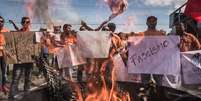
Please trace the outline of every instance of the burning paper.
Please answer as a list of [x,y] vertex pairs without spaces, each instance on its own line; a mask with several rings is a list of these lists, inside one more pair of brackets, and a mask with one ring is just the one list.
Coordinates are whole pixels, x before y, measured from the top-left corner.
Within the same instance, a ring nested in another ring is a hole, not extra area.
[[109,21],[117,16],[122,13],[127,9],[128,5],[128,4],[127,0],[106,0],[106,1],[112,12],[112,13],[109,18]]

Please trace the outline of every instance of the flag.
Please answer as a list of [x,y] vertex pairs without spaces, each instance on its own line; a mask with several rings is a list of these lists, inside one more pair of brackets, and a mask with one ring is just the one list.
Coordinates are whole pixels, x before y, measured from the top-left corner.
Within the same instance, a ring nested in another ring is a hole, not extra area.
[[201,22],[201,9],[200,4],[201,6],[201,0],[188,0],[184,13],[186,15],[191,17],[196,20],[196,21]]

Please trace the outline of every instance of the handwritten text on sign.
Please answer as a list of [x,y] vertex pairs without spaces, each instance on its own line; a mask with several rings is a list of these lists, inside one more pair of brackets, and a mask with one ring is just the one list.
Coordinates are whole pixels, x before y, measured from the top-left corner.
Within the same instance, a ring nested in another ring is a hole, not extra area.
[[183,84],[201,84],[201,70],[200,66],[201,62],[201,51],[193,52],[194,51],[187,53],[182,53],[181,59],[182,67],[182,72]]
[[175,36],[134,36],[136,37],[131,37],[129,40],[129,49],[128,68],[128,72],[130,73],[134,73],[153,74],[163,74],[176,75],[179,73],[180,59],[180,54],[178,46],[179,42],[179,37]]

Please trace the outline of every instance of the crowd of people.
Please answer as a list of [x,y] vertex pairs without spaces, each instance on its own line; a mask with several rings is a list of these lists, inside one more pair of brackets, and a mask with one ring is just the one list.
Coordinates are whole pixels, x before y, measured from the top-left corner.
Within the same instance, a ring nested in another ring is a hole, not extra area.
[[[119,53],[126,65],[128,57],[127,41],[129,37],[142,36],[166,36],[166,33],[163,32],[156,29],[157,23],[157,18],[154,16],[149,16],[146,23],[147,27],[147,30],[137,33],[132,32],[128,34],[121,32],[115,32],[116,28],[116,24],[112,23],[103,22],[99,27],[94,29],[88,26],[86,22],[82,21],[81,24],[80,31],[109,31],[111,34],[111,39],[112,43],[109,54],[108,58],[104,59],[88,59],[88,64],[84,66],[79,66],[78,70],[78,74],[81,73],[82,75],[82,71],[86,71],[89,74],[97,74],[100,69],[100,75],[104,75],[107,68],[108,63],[112,69],[113,67],[113,57]],[[4,52],[6,43],[6,41],[3,35],[4,32],[8,32],[10,31],[3,26],[5,22],[4,18],[0,16],[0,56],[1,76],[2,80],[1,87],[1,91],[5,93],[9,93],[9,97],[12,98],[18,93],[18,85],[24,71],[24,91],[26,92],[30,89],[31,85],[31,78],[33,63],[27,63],[15,64],[13,65],[12,80],[10,86],[7,86],[7,65],[5,61],[5,56]],[[56,64],[55,53],[62,47],[69,45],[76,44],[77,40],[76,35],[76,31],[72,29],[72,25],[68,24],[63,24],[63,31],[61,31],[61,26],[54,26],[54,33],[60,36],[52,36],[50,31],[49,33],[46,29],[41,28],[40,31],[44,34],[41,38],[41,54],[48,64],[52,66]],[[174,25],[176,25],[176,35],[180,36],[181,41],[178,46],[181,52],[187,51],[198,50],[200,49],[200,43],[196,37],[193,34],[185,32],[185,28],[183,23],[178,22]],[[14,27],[17,32],[27,32],[31,31],[30,24],[31,26],[31,19],[28,17],[22,17],[21,24],[23,28],[18,27],[13,20],[8,20]],[[63,68],[58,70],[60,74],[65,76],[66,79],[69,80],[69,69]],[[142,76],[142,82],[145,83],[149,80],[151,76],[147,74]],[[161,76],[156,75],[154,78],[159,85]],[[49,62],[50,56],[53,61]],[[78,76],[78,80],[79,78],[83,78]]]

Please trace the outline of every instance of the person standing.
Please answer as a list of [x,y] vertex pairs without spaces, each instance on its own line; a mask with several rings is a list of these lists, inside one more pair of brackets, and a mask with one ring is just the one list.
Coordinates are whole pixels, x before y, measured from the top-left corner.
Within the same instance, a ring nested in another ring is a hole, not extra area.
[[3,34],[3,32],[8,32],[7,28],[5,31],[4,25],[4,21],[3,17],[0,16],[0,64],[1,68],[2,82],[1,88],[2,92],[6,93],[10,90],[6,87],[7,76],[6,71],[7,73],[6,67],[5,56],[4,51],[5,47],[4,49],[6,43],[5,38]]
[[[12,99],[13,99],[16,94],[17,94],[19,81],[24,71],[24,91],[26,92],[30,89],[31,83],[31,74],[33,66],[33,63],[29,62],[31,63],[22,63],[14,64],[13,71],[13,76],[12,80],[10,93],[9,98]],[[21,23],[22,27],[21,29],[18,28],[15,23],[11,20],[9,20],[13,25],[18,32],[29,32],[30,30],[30,26],[31,22],[29,17],[22,17]]]
[[179,35],[180,37],[180,43],[179,47],[181,52],[189,51],[198,50],[200,49],[200,42],[198,40],[193,34],[185,32],[185,28],[183,23],[178,23],[175,25],[176,29],[176,35]]

